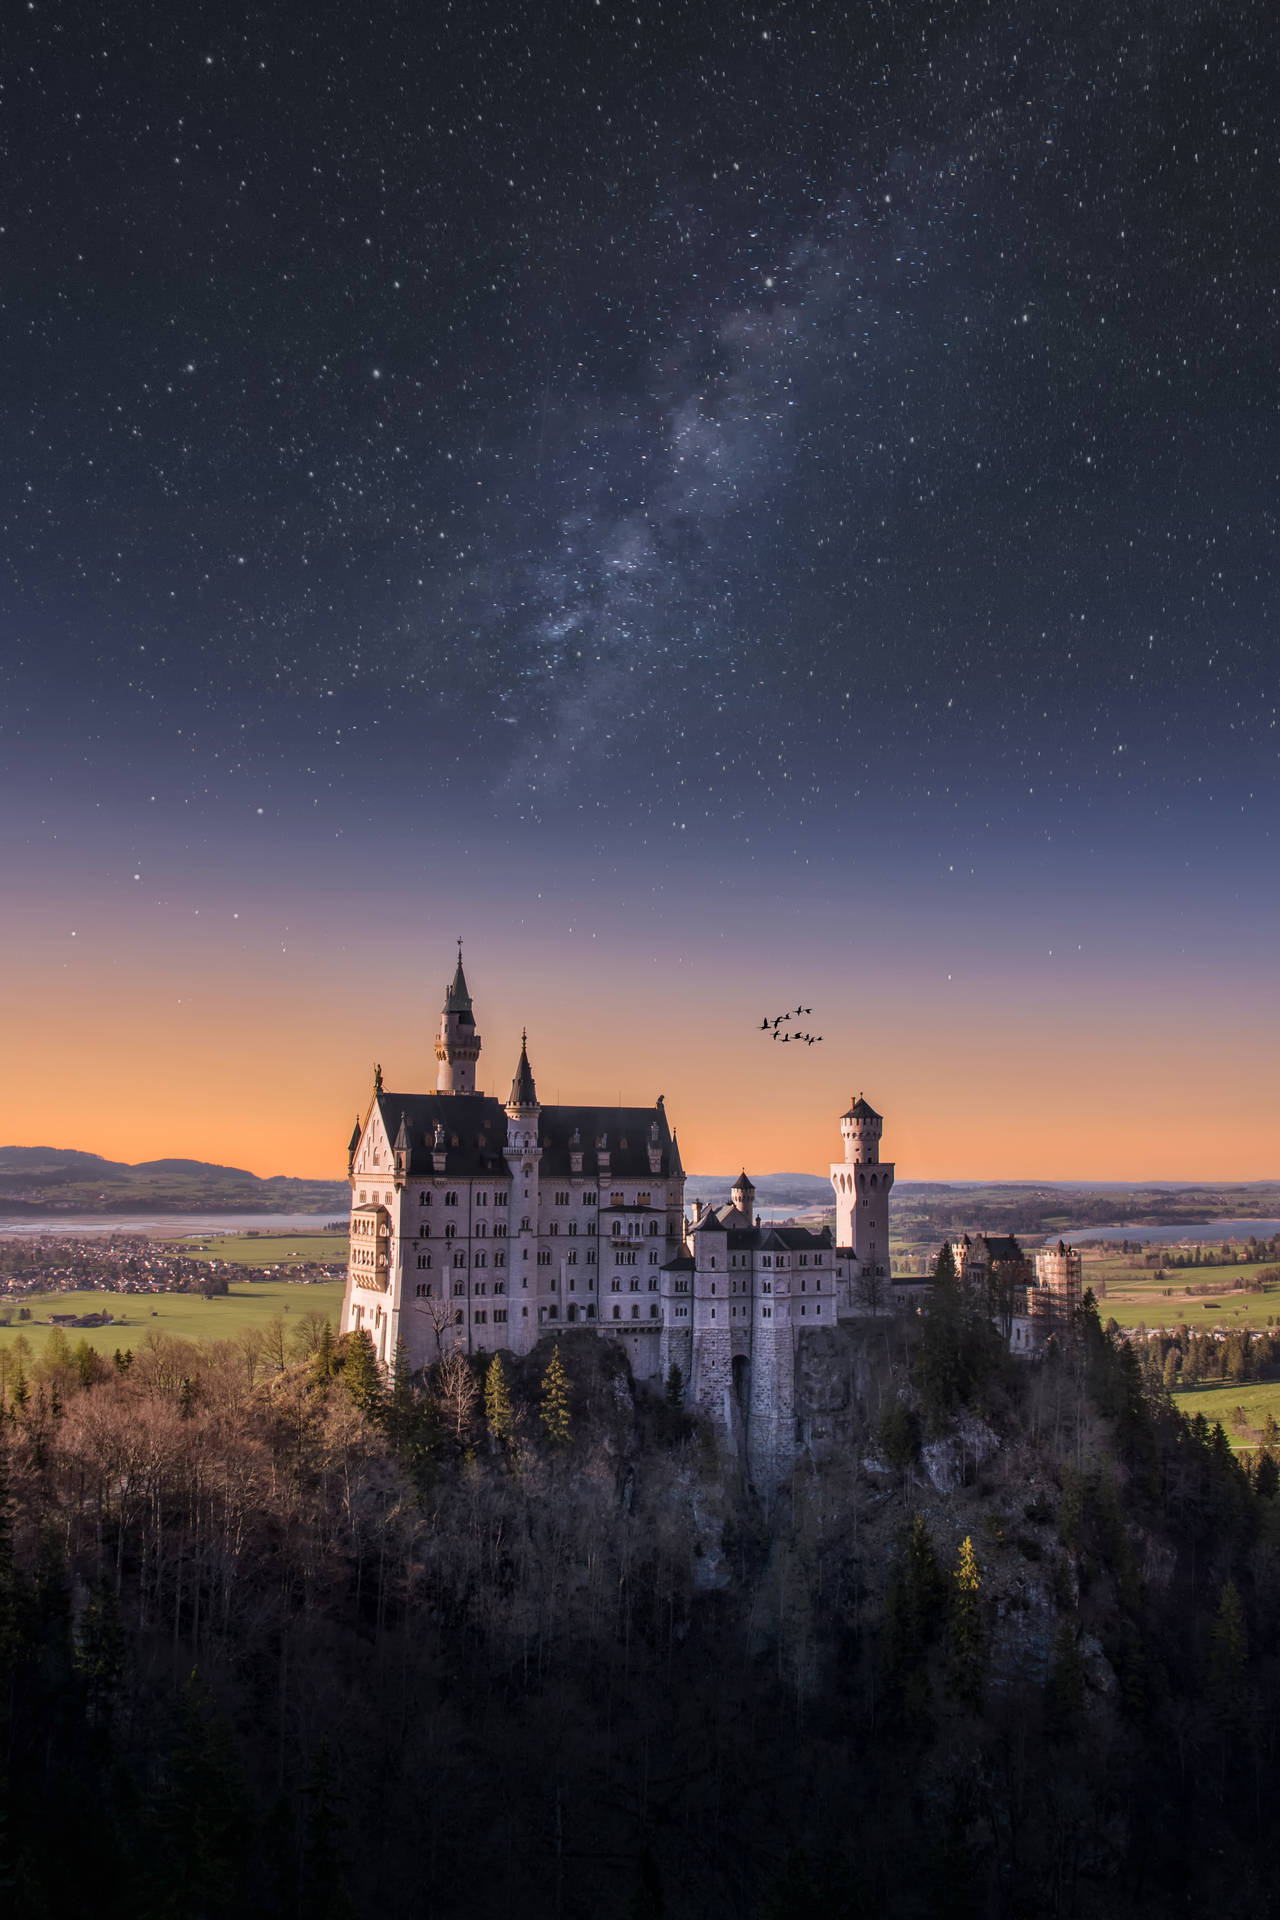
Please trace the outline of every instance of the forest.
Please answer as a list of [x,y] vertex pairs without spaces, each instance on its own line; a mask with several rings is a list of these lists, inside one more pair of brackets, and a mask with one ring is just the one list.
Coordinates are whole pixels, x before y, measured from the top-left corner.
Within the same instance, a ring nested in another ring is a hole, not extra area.
[[777,1487],[754,1488],[678,1391],[637,1385],[616,1347],[591,1337],[382,1379],[366,1336],[337,1339],[319,1315],[278,1341],[191,1344],[158,1333],[112,1360],[62,1341],[8,1381],[0,1414],[0,1901],[5,1916],[417,1916],[676,1917],[1155,1916],[1228,1897],[1243,1912],[1270,1910],[1275,1879],[1270,1824],[1280,1680],[1280,1506],[1273,1455],[1242,1465],[1220,1429],[1178,1415],[1164,1375],[1086,1306],[1035,1367],[1007,1358],[984,1312],[943,1273],[922,1319],[869,1319],[810,1340],[844,1387],[843,1419],[824,1442],[802,1425],[794,1466]]

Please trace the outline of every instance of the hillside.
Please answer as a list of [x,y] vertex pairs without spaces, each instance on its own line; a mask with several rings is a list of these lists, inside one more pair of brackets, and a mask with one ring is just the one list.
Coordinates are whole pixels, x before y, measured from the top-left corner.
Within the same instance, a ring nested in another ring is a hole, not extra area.
[[280,1175],[261,1178],[246,1170],[184,1158],[163,1158],[136,1164],[113,1161],[90,1152],[39,1146],[0,1146],[0,1217],[29,1218],[85,1213],[104,1214],[207,1212],[314,1213],[327,1216],[346,1213],[350,1191],[344,1181],[309,1180]]
[[1151,1920],[1221,1903],[1225,1858],[1235,1906],[1265,1913],[1274,1879],[1269,1793],[1280,1722],[1280,1477],[1273,1457],[1246,1470],[1217,1431],[1181,1419],[1158,1380],[1089,1313],[1041,1368],[1020,1366],[954,1297],[948,1315],[857,1323],[805,1337],[798,1371],[806,1409],[794,1472],[756,1489],[701,1420],[634,1382],[619,1349],[594,1340],[565,1341],[566,1390],[554,1386],[550,1343],[494,1375],[482,1361],[382,1383],[366,1336],[336,1342],[311,1320],[264,1342],[200,1346],[155,1337],[115,1364],[56,1344],[0,1387],[0,1651],[11,1760],[0,1875],[15,1920],[78,1914],[314,1915],[543,1920],[923,1920],[938,1913],[994,1920]]

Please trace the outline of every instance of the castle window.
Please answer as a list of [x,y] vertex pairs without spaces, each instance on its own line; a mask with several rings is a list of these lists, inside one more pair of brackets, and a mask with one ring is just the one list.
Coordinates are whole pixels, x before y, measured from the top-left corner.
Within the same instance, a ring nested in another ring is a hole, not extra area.
[[493,1204],[496,1206],[503,1206],[507,1204],[508,1196],[507,1191],[495,1191],[493,1197]]
[[417,1259],[417,1266],[419,1270],[425,1270],[430,1268],[431,1264],[431,1259],[429,1254],[424,1255],[419,1255]]
[[481,1191],[475,1193],[474,1197],[475,1205],[479,1207],[488,1205],[489,1196],[487,1192]]
[[479,1283],[475,1286],[474,1291],[477,1296],[484,1296],[487,1291],[485,1283]]
[[640,1310],[639,1305],[633,1305],[631,1309],[631,1315],[632,1319],[638,1319],[640,1315]]
[[635,1292],[640,1292],[639,1279],[634,1279],[630,1281],[630,1291]]
[[501,1268],[506,1266],[506,1256],[504,1251],[496,1251],[494,1257],[494,1266]]
[[453,1264],[454,1268],[463,1268],[467,1265],[465,1251],[461,1251],[454,1252],[453,1259]]
[[416,1296],[419,1298],[427,1298],[431,1297],[431,1283],[419,1283],[416,1288]]
[[649,1253],[648,1260],[648,1265],[655,1266],[658,1264],[658,1255],[655,1249]]
[[595,1309],[594,1304],[588,1303],[585,1308],[585,1315],[588,1320],[593,1320],[595,1317]]
[[622,1207],[625,1203],[624,1193],[621,1191],[612,1191],[610,1197],[610,1206],[615,1207]]
[[366,1204],[366,1192],[361,1189],[359,1196],[359,1204],[363,1206]]
[[822,1311],[822,1306],[819,1301],[815,1306],[815,1313],[820,1315]]
[[561,1206],[568,1206],[570,1199],[569,1191],[556,1191],[554,1197],[554,1204]]
[[611,1224],[611,1234],[615,1237],[621,1236],[622,1232],[622,1222],[618,1220],[614,1220]]
[[476,1252],[474,1259],[474,1265],[479,1268],[485,1267],[487,1263],[487,1257],[484,1251]]
[[761,1318],[771,1318],[771,1307],[763,1306],[761,1312]]
[[651,1277],[648,1282],[648,1290],[655,1293],[658,1289],[658,1281],[656,1277]]
[[537,1259],[538,1266],[549,1266],[551,1263],[551,1254],[549,1250],[538,1250]]
[[465,1295],[466,1288],[464,1281],[455,1281],[453,1287],[453,1292],[455,1297],[461,1297]]
[[620,1305],[614,1305],[612,1309],[612,1316],[615,1320],[620,1318]]
[[455,1313],[454,1318],[455,1325],[462,1325],[464,1321],[464,1312],[459,1308]]
[[583,1204],[587,1206],[594,1206],[597,1202],[598,1197],[595,1191],[583,1191],[582,1198]]
[[578,1256],[576,1250],[571,1250],[566,1257],[566,1264],[573,1265],[577,1264]]
[[494,1324],[506,1324],[508,1316],[507,1310],[503,1309],[499,1310],[495,1309],[493,1313],[493,1320]]
[[651,1203],[650,1193],[647,1191],[638,1191],[636,1198],[636,1204],[647,1208]]
[[444,1199],[445,1206],[456,1206],[458,1203],[458,1195],[456,1190],[450,1190],[445,1192]]
[[480,1221],[475,1224],[474,1231],[475,1237],[479,1238],[483,1238],[487,1236],[487,1222]]
[[429,1206],[432,1202],[432,1196],[429,1190],[422,1190],[419,1194],[419,1203],[420,1207]]
[[596,1235],[597,1229],[596,1222],[592,1220],[587,1223],[587,1235],[590,1237]]
[[553,1303],[547,1308],[548,1317],[553,1320],[558,1319],[559,1315],[558,1308],[558,1304]]
[[549,1225],[548,1231],[551,1236],[557,1236],[560,1230],[558,1221],[552,1220]]
[[478,1325],[487,1323],[487,1310],[477,1310],[474,1314],[474,1322]]
[[447,1223],[444,1231],[446,1240],[450,1241],[456,1238],[457,1232],[457,1228],[456,1223]]
[[650,1318],[655,1319],[659,1317],[659,1306],[655,1303],[650,1305]]
[[596,1264],[596,1255],[594,1250],[588,1250],[586,1257],[586,1265],[592,1265]]
[[493,1237],[505,1239],[507,1236],[507,1227],[505,1223],[495,1223],[493,1230]]
[[420,1222],[418,1233],[420,1239],[428,1238],[430,1234],[430,1227],[428,1222]]
[[567,1231],[570,1236],[576,1236],[578,1231],[578,1226],[576,1221],[570,1221],[567,1227]]
[[621,1281],[615,1277],[611,1282],[611,1292],[620,1292],[621,1288]]
[[525,1232],[531,1231],[531,1218],[528,1216],[523,1216],[521,1222],[521,1230]]

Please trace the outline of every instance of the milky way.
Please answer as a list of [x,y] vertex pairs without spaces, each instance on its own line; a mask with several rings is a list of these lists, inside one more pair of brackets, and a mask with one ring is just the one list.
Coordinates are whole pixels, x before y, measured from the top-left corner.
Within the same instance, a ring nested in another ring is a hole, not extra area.
[[133,32],[72,9],[29,14],[12,103],[19,165],[8,196],[6,535],[10,733],[95,763],[106,786],[131,759],[163,759],[207,798],[248,777],[270,790],[359,794],[392,757],[403,791],[515,816],[571,803],[604,819],[618,803],[662,832],[684,830],[694,765],[699,819],[749,826],[754,813],[812,828],[841,778],[899,810],[928,791],[1010,818],[1055,789],[1086,811],[1122,785],[1166,806],[1187,789],[1187,730],[1257,799],[1274,757],[1276,708],[1271,603],[1275,332],[1269,44],[1263,22],[1189,4],[1149,17],[1102,3],[1050,18],[1040,9],[555,9],[544,24],[492,5],[412,23],[392,10],[338,24],[275,8],[248,32],[201,8],[135,13]]

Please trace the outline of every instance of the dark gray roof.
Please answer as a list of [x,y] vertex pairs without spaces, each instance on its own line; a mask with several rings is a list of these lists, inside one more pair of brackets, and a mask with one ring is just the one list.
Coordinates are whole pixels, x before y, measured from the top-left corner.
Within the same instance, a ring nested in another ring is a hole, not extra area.
[[[571,1175],[571,1142],[576,1132],[581,1143],[583,1173],[594,1179],[640,1181],[669,1173],[672,1142],[664,1108],[542,1106],[537,1118],[541,1146],[540,1177],[545,1180]],[[439,1093],[411,1094],[383,1090],[376,1098],[389,1139],[395,1140],[400,1114],[405,1115],[411,1147],[408,1171],[411,1176],[429,1175],[433,1172],[432,1142],[437,1124],[444,1128],[447,1176],[464,1177],[486,1174],[505,1179],[508,1171],[505,1155],[507,1120],[504,1105],[491,1095]],[[648,1153],[649,1130],[657,1123],[660,1173],[651,1177]],[[610,1157],[609,1173],[600,1173],[596,1140],[607,1135]]]
[[833,1245],[831,1230],[827,1228],[816,1230],[794,1227],[776,1227],[768,1224],[748,1229],[729,1229],[726,1242],[731,1250],[808,1251],[827,1249]]
[[841,1118],[849,1118],[882,1120],[883,1117],[875,1111],[860,1093],[853,1101],[850,1108]]
[[463,1016],[463,1024],[473,1024],[472,1011],[472,1001],[467,988],[459,949],[458,963],[453,981],[446,989],[445,1012]]
[[521,1054],[512,1084],[508,1105],[523,1108],[536,1107],[538,1103],[535,1085],[527,1052],[527,1036],[522,1034]]

